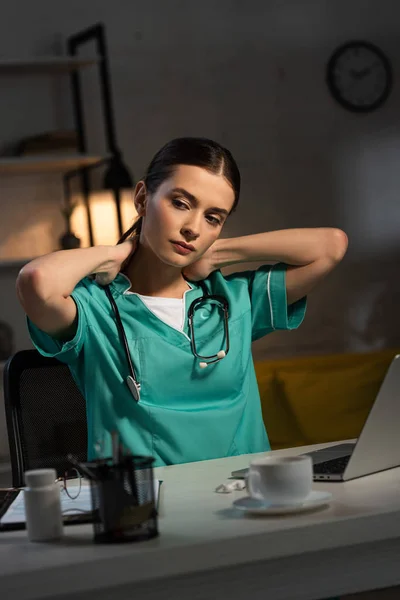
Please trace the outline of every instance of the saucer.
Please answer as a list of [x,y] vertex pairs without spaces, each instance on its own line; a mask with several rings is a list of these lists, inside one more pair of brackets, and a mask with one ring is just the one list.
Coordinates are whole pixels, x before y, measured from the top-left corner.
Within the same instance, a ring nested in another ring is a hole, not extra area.
[[302,502],[288,505],[276,504],[270,504],[263,501],[248,496],[243,498],[238,499],[233,502],[234,507],[248,514],[267,515],[272,515],[298,513],[308,511],[326,504],[332,499],[332,493],[324,491],[312,491]]

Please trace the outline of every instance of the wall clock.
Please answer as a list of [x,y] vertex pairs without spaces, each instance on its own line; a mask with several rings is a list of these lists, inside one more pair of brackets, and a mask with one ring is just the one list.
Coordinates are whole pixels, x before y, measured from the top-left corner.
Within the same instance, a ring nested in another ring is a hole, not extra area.
[[355,112],[365,112],[375,110],[385,102],[392,88],[392,68],[389,60],[383,52],[376,46],[366,41],[353,41],[340,46],[333,54],[328,62],[326,76],[328,86],[334,98],[344,107]]

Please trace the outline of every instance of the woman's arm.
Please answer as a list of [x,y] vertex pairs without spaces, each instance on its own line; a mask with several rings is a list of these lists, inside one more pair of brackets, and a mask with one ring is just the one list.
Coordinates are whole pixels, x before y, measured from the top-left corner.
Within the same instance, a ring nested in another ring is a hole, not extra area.
[[130,240],[116,246],[97,246],[89,248],[57,251],[40,257],[30,262],[22,268],[17,278],[16,286],[18,297],[27,315],[42,330],[50,334],[63,337],[73,337],[75,329],[76,305],[70,295],[79,281],[86,276],[93,273],[101,273],[102,283],[109,283],[115,278],[123,262],[133,250],[133,242]]
[[334,228],[305,228],[274,231],[240,237],[217,240],[202,257],[184,270],[184,274],[190,279],[197,280],[206,278],[214,270],[238,263],[254,261],[275,263],[282,262],[288,264],[286,279],[288,305],[308,294],[314,286],[340,262],[346,253],[348,243],[347,236],[342,230]]
[[308,294],[316,284],[332,270],[342,259],[346,252],[348,243],[347,236],[342,230],[334,228],[304,228],[275,231],[240,237],[217,240],[213,245],[212,261],[216,268],[222,268],[236,263],[252,261],[283,262],[289,265],[286,276],[287,296],[288,305]]

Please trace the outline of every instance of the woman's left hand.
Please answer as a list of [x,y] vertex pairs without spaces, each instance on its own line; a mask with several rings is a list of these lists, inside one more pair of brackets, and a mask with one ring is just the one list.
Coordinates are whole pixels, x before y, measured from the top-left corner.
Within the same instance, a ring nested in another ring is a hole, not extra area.
[[218,268],[215,262],[214,243],[199,259],[194,262],[183,269],[183,274],[188,280],[197,281],[203,280],[207,278],[210,274],[212,272]]

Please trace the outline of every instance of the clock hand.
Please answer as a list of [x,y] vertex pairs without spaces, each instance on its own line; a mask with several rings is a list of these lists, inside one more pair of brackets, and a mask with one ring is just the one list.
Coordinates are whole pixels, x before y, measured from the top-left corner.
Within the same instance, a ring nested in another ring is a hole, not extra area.
[[359,77],[359,71],[355,69],[350,69],[350,73],[353,78],[354,79],[358,79]]
[[361,70],[351,69],[350,68],[350,73],[355,81],[363,78],[369,73],[371,69],[369,68],[365,68]]
[[365,68],[359,72],[359,74],[360,78],[364,78],[365,76],[370,74],[371,70],[371,67],[367,67]]

